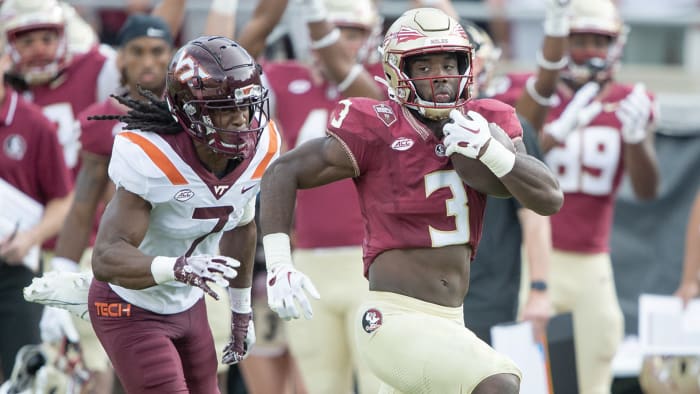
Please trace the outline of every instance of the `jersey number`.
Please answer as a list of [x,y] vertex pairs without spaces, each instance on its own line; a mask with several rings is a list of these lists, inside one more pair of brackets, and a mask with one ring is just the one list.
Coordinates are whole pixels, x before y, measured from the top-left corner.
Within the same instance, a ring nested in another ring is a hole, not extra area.
[[47,105],[43,108],[43,112],[46,117],[58,125],[58,139],[63,148],[65,162],[69,169],[76,166],[78,159],[78,155],[81,147],[80,140],[80,127],[78,122],[75,118],[71,104],[66,102]]
[[208,219],[219,219],[212,230],[205,234],[194,240],[192,244],[184,256],[188,257],[193,253],[196,248],[205,238],[211,234],[219,232],[224,228],[229,219],[230,214],[235,210],[232,206],[221,206],[217,207],[195,208],[193,212],[192,218],[201,220]]
[[433,247],[440,247],[449,245],[462,244],[468,243],[470,237],[468,197],[462,181],[458,174],[453,170],[447,171],[439,171],[428,174],[424,177],[426,198],[439,189],[446,187],[450,189],[453,198],[445,200],[447,216],[453,216],[455,219],[456,229],[451,231],[445,231],[429,226],[429,233]]
[[546,154],[545,161],[558,178],[562,191],[567,192],[580,192],[592,195],[606,195],[612,192],[614,185],[614,178],[620,161],[621,141],[618,131],[612,127],[598,126],[586,127],[582,132],[574,132],[567,139],[564,147],[555,147]]

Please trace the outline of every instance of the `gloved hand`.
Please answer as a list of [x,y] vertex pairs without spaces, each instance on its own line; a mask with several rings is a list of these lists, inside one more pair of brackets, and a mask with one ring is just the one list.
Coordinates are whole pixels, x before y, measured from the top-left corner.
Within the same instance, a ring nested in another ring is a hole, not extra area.
[[499,178],[511,171],[515,162],[515,154],[496,139],[493,139],[488,121],[481,115],[474,111],[469,111],[466,116],[456,110],[452,110],[449,116],[454,121],[443,125],[443,132],[445,136],[443,141],[448,156],[457,153],[472,159],[477,159],[487,166]]
[[283,233],[274,233],[263,236],[263,241],[267,270],[267,294],[269,307],[283,319],[287,320],[299,318],[300,314],[297,302],[302,310],[306,319],[311,319],[313,315],[312,309],[306,293],[319,300],[320,295],[311,281],[306,275],[294,268],[291,258],[290,243],[288,235]]
[[67,310],[46,306],[44,309],[39,325],[41,338],[43,342],[50,343],[54,343],[61,342],[65,336],[70,342],[76,343],[79,342],[79,335],[72,321],[71,314]]
[[620,102],[618,108],[615,113],[622,125],[622,137],[624,142],[630,144],[636,144],[642,142],[646,137],[647,131],[646,127],[650,116],[652,103],[647,94],[644,84],[637,83],[627,97]]
[[240,262],[235,259],[225,256],[200,255],[187,257],[183,256],[177,258],[171,257],[158,256],[153,259],[151,266],[151,271],[154,278],[155,282],[159,284],[175,280],[189,285],[198,287],[218,301],[219,295],[209,287],[208,282],[213,282],[222,287],[228,287],[230,279],[236,278],[237,273],[235,268],[240,266]]
[[443,127],[443,132],[445,136],[443,142],[446,148],[446,155],[450,156],[454,153],[458,153],[464,156],[474,159],[478,159],[482,154],[481,150],[492,138],[487,120],[475,111],[469,111],[466,116],[456,110],[452,110],[449,115],[453,122],[446,123]]
[[235,364],[241,361],[247,357],[249,352],[256,340],[254,325],[252,318],[252,312],[246,313],[241,313],[233,312],[231,326],[231,339],[224,349],[222,359],[223,364]]
[[599,84],[595,82],[588,82],[579,89],[562,113],[559,118],[549,123],[544,126],[544,132],[551,135],[555,140],[561,143],[565,142],[569,134],[580,127],[585,126],[590,123],[592,119],[600,113],[602,109],[602,105],[600,101],[592,101],[600,88]]
[[296,0],[295,3],[300,6],[303,13],[304,18],[307,23],[319,22],[327,19],[327,10],[323,0]]
[[569,12],[571,4],[571,0],[545,0],[546,10],[545,14],[544,27],[545,35],[552,37],[565,37],[569,35],[570,28],[569,17]]

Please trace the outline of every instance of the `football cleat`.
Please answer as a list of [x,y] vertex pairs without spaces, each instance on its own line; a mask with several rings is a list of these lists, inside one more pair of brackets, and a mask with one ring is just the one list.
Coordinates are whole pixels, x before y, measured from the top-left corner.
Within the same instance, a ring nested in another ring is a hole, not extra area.
[[76,273],[63,271],[65,272],[48,272],[40,277],[34,278],[29,286],[25,287],[23,292],[25,300],[53,307],[61,308],[67,310],[78,317],[89,322],[89,316],[87,303],[89,287],[93,277],[92,272],[80,272]]

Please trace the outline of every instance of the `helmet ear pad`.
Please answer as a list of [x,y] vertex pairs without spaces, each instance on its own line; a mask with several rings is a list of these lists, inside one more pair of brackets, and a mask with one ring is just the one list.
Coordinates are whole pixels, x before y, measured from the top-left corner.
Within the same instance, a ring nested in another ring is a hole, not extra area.
[[[193,138],[205,144],[215,151],[234,157],[244,159],[254,154],[259,138],[269,119],[269,103],[268,90],[262,86],[261,77],[262,69],[246,50],[230,39],[213,36],[203,36],[189,42],[178,50],[170,63],[166,77],[166,100],[174,117]],[[217,111],[238,111],[246,110],[246,125],[235,125],[215,124]]]

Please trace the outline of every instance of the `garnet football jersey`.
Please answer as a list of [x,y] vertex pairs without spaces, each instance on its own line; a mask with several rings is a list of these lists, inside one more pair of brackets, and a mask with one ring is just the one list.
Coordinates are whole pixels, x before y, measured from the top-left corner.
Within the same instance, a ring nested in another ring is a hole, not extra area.
[[[223,232],[244,224],[253,219],[256,197],[264,171],[278,155],[281,139],[271,122],[262,134],[255,154],[239,164],[234,171],[219,179],[207,170],[198,159],[189,135],[184,132],[173,135],[162,135],[149,132],[127,131],[116,136],[108,173],[116,185],[138,195],[150,203],[152,207],[148,230],[139,248],[145,254],[154,256],[211,255],[218,254],[218,244]],[[160,314],[178,313],[191,307],[204,294],[200,288],[173,281],[140,290],[129,289],[110,284],[113,290],[125,300],[138,306]]]
[[[608,251],[613,214],[614,198],[620,184],[624,170],[623,145],[620,122],[615,114],[619,104],[632,90],[632,86],[615,83],[609,83],[601,92],[598,98],[602,103],[602,111],[589,124],[570,133],[564,144],[557,145],[545,154],[545,161],[557,177],[561,188],[565,194],[564,203],[560,211],[551,217],[552,226],[553,246],[558,249],[586,253],[596,253]],[[547,121],[551,122],[559,117],[572,99],[559,89],[560,104],[550,110]],[[653,111],[648,122],[652,122],[654,118]]]
[[79,137],[80,129],[76,127],[77,115],[91,104],[107,99],[110,94],[116,93],[120,86],[120,74],[116,66],[114,50],[104,45],[99,45],[85,53],[74,55],[70,63],[55,80],[45,85],[33,86],[24,94],[25,98],[42,107],[47,118],[57,123],[59,140],[64,149],[65,163],[77,174],[78,155],[80,148]]
[[[363,247],[366,276],[370,265],[377,255],[391,249],[441,247],[450,245],[469,244],[475,253],[480,239],[485,201],[485,196],[464,183],[454,169],[441,141],[406,108],[393,101],[379,101],[362,98],[353,98],[340,101],[332,113],[327,132],[338,139],[348,152],[355,165],[356,175],[354,179],[359,195],[364,220],[365,236]],[[522,138],[522,129],[513,108],[494,99],[470,100],[462,109],[465,113],[470,110],[477,111],[489,121],[499,124],[511,138]]]
[[[287,149],[292,149],[311,139],[325,136],[326,125],[331,111],[341,97],[336,87],[325,80],[318,85],[318,76],[312,76],[311,68],[297,62],[263,63],[266,79],[273,95],[274,109],[274,117],[278,122]],[[298,191],[294,227],[294,246],[298,248],[318,248],[360,245],[362,240],[362,220],[356,190],[351,180],[346,179],[316,188]],[[382,69],[375,66],[367,70],[374,75],[383,75]]]
[[114,115],[121,115],[126,113],[126,109],[117,103],[111,98],[93,104],[89,106],[79,114],[78,119],[80,127],[80,141],[82,150],[103,157],[110,157],[112,153],[112,149],[115,136],[123,130],[124,123],[117,120],[87,120],[89,116],[109,114]]

